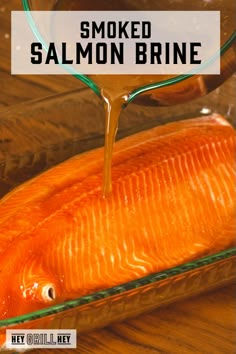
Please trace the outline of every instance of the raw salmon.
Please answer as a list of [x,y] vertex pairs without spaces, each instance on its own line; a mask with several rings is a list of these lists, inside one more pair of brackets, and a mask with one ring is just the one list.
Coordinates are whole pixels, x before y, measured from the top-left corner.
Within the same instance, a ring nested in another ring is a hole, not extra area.
[[116,143],[114,148],[112,174],[113,191],[107,198],[103,198],[101,191],[102,179],[103,149],[97,149],[75,157],[51,169],[17,188],[1,200],[0,209],[0,319],[12,317],[123,283],[157,272],[232,246],[235,241],[235,142],[235,130],[223,117],[216,115],[172,123],[133,135]]

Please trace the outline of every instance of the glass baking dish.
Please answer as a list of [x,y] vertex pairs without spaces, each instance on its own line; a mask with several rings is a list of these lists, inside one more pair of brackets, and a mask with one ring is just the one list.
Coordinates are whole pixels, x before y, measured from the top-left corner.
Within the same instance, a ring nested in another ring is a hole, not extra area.
[[[101,101],[93,92],[86,88],[29,102],[0,111],[0,195],[2,196],[15,186],[32,177],[42,171],[80,152],[102,145],[104,136],[104,112]],[[0,343],[5,337],[5,330],[11,328],[38,329],[76,329],[80,333],[103,327],[113,322],[123,320],[149,311],[162,305],[228,284],[236,279],[236,248],[231,248],[215,254],[118,286],[22,316],[0,321]],[[223,114],[235,126],[235,89],[236,77],[233,76],[219,88],[206,96],[189,103],[171,107],[153,107],[131,104],[123,112],[120,120],[118,138],[125,136],[138,131],[171,121],[198,116],[215,112]]]

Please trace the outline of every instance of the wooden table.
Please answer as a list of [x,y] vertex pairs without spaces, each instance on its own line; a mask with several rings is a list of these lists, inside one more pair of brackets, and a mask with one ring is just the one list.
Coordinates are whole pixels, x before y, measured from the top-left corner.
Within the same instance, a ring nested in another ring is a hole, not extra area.
[[[83,335],[78,338],[78,350],[70,350],[70,353],[93,354],[113,354],[128,353],[137,354],[166,353],[173,354],[177,353],[222,354],[232,354],[236,352],[236,306],[235,299],[236,287],[232,285],[216,291],[174,304],[120,324],[115,324],[107,328]],[[41,97],[55,93],[77,88],[84,85],[70,76],[10,76],[10,10],[21,10],[21,0],[0,0],[0,109],[28,100]],[[41,350],[33,353],[52,353],[51,351]],[[66,353],[69,351],[59,350],[53,352]]]

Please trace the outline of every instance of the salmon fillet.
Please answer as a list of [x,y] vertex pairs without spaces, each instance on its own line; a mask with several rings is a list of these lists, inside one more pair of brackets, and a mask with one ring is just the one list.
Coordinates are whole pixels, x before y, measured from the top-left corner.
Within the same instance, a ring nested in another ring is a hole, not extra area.
[[235,243],[235,216],[236,210],[235,199],[235,130],[222,116],[214,115],[172,123],[139,133],[119,141],[115,144],[113,157],[112,176],[113,191],[107,198],[102,198],[102,189],[103,149],[101,148],[76,156],[23,184],[4,197],[0,203],[0,319],[16,316],[142,277],[230,247]]

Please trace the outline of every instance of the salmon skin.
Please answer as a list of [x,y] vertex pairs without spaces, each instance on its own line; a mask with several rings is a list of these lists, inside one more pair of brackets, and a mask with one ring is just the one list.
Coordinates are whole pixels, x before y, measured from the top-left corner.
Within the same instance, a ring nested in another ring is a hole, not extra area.
[[0,320],[30,312],[136,279],[230,247],[234,244],[235,240],[235,130],[222,116],[214,115],[172,123],[133,135],[116,143],[114,148],[112,174],[113,192],[106,198],[102,197],[101,187],[102,183],[103,149],[99,148],[72,158],[23,184],[4,197],[0,204]]

